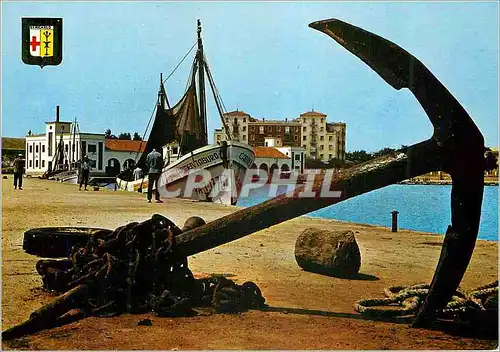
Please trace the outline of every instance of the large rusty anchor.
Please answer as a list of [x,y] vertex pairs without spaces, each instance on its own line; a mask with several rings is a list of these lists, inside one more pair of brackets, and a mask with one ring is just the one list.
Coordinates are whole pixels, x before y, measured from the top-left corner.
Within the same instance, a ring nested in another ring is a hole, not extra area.
[[[484,183],[484,140],[482,134],[462,106],[428,69],[417,59],[399,46],[379,36],[339,20],[333,19],[311,23],[310,26],[327,34],[373,69],[389,84],[396,89],[407,88],[413,93],[424,109],[434,127],[434,134],[429,140],[410,147],[407,154],[409,167],[425,167],[427,171],[442,170],[450,174],[453,181],[451,196],[452,216],[452,225],[448,227],[438,265],[434,275],[429,293],[413,325],[418,326],[425,326],[435,318],[437,311],[443,309],[457,288],[467,268],[474,248],[479,226]],[[414,154],[420,154],[428,160],[413,159]]]
[[398,90],[405,87],[411,90],[423,107],[434,127],[434,133],[431,138],[389,155],[344,170],[333,178],[330,187],[331,191],[341,191],[341,197],[331,198],[320,197],[323,176],[318,177],[312,189],[316,198],[301,198],[300,193],[304,191],[306,186],[298,187],[292,195],[283,195],[211,222],[204,226],[182,234],[177,239],[178,248],[184,255],[192,255],[218,246],[287,220],[379,188],[432,171],[443,170],[451,175],[453,182],[451,195],[452,215],[452,225],[448,227],[438,265],[434,275],[428,295],[412,326],[419,327],[429,326],[453,295],[464,275],[474,248],[479,226],[483,189],[484,155],[484,143],[483,136],[467,113],[454,97],[420,61],[392,42],[359,28],[338,20],[333,19],[311,23],[310,27],[323,31],[361,59],[379,74],[385,81]]

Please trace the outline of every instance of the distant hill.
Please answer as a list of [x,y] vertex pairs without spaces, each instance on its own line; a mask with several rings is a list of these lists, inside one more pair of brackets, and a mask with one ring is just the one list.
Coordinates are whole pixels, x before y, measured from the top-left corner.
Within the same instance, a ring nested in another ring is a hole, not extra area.
[[1,137],[2,146],[2,150],[25,150],[25,138],[24,138]]

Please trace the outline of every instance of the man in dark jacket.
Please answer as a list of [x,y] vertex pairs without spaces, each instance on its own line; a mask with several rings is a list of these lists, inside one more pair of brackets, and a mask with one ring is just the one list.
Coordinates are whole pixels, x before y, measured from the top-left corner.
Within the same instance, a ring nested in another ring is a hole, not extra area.
[[17,189],[19,186],[19,190],[23,190],[22,185],[24,170],[25,165],[25,161],[22,154],[18,154],[18,157],[15,158],[13,162],[14,172],[14,189]]
[[161,154],[155,148],[147,155],[146,160],[146,165],[148,169],[148,190],[147,195],[148,203],[150,203],[152,198],[152,194],[153,184],[155,187],[155,198],[157,203],[163,203],[160,198],[158,182],[160,176],[163,168],[163,159]]
[[80,182],[79,189],[80,191],[83,184],[85,186],[84,190],[87,190],[87,186],[88,184],[91,167],[89,158],[85,155],[82,160],[81,162],[80,169]]

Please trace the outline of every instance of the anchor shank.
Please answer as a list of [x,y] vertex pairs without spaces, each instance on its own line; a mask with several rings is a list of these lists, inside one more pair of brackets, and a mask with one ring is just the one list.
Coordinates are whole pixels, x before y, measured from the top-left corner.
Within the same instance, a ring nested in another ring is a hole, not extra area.
[[341,191],[341,197],[321,197],[320,192],[324,176],[317,179],[312,189],[316,193],[316,197],[310,198],[300,198],[300,193],[306,189],[304,185],[296,189],[292,196],[284,194],[254,206],[236,212],[211,222],[203,226],[182,234],[176,237],[177,249],[184,255],[189,256],[224,244],[277,224],[325,207],[373,190],[434,170],[429,161],[429,153],[436,148],[431,140],[410,147],[404,152],[399,152],[386,156],[381,157],[345,170],[333,178],[330,184],[330,191]]

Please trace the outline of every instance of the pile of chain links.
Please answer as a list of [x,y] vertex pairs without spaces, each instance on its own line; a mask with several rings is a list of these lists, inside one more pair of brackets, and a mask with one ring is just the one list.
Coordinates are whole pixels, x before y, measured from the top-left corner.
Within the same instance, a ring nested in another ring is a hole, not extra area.
[[237,312],[265,306],[265,301],[258,286],[250,281],[240,285],[221,276],[213,276],[196,280],[187,265],[187,258],[181,256],[176,252],[175,237],[182,232],[173,222],[161,215],[153,215],[152,218],[141,223],[134,222],[118,228],[114,231],[108,230],[101,231],[90,237],[86,246],[72,248],[69,258],[64,260],[40,260],[36,266],[46,289],[60,293],[66,292],[78,285],[85,284],[90,288],[90,298],[80,304],[86,315],[111,316],[125,312],[136,313],[151,311],[160,316],[182,316],[196,314],[193,308],[200,307],[210,307],[219,312]]
[[[363,315],[375,317],[399,317],[413,315],[417,314],[429,290],[430,284],[417,284],[409,286],[395,286],[384,289],[385,298],[364,299],[356,301],[354,305],[355,310]],[[498,280],[486,285],[478,287],[470,291],[465,291],[459,288],[455,294],[440,315],[441,318],[455,318],[458,316],[462,316],[470,310],[478,312],[482,312],[493,309],[498,309]]]

